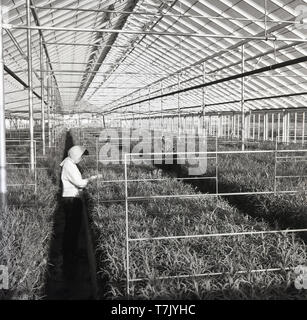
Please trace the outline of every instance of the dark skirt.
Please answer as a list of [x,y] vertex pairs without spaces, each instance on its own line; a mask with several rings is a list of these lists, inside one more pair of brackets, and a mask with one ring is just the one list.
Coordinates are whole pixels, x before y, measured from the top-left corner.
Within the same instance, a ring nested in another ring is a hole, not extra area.
[[65,216],[65,224],[63,240],[63,260],[64,274],[70,274],[77,260],[78,250],[78,243],[82,220],[83,203],[81,198],[67,197],[62,197],[62,205]]

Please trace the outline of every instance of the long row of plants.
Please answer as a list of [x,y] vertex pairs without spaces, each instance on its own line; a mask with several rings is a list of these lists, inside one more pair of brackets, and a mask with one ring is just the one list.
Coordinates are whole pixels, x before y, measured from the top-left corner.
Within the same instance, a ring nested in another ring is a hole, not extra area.
[[[34,195],[34,187],[29,185],[35,182],[33,175],[29,173],[29,169],[21,169],[20,166],[10,166],[8,173],[8,180],[9,184],[15,184],[20,186],[9,187],[8,200],[8,207],[6,211],[1,211],[0,215],[1,227],[0,250],[0,264],[7,266],[8,270],[9,286],[9,290],[0,290],[0,299],[40,299],[44,297],[48,265],[48,261],[49,249],[52,238],[54,215],[57,203],[56,196],[58,192],[58,172],[56,164],[60,161],[60,157],[63,151],[65,139],[64,133],[59,136],[59,150],[50,150],[45,159],[40,160],[41,169],[37,169],[37,193]],[[16,154],[23,155],[18,150],[8,149],[8,155]]]
[[[279,150],[294,150],[291,152],[236,154],[219,154],[217,162],[215,159],[208,160],[206,173],[197,180],[193,180],[187,181],[198,188],[202,192],[216,192],[217,188],[215,177],[217,170],[218,182],[218,191],[222,193],[255,192],[276,191],[276,194],[244,196],[228,196],[227,200],[253,216],[263,218],[275,227],[284,228],[307,228],[307,208],[306,204],[307,170],[307,152],[296,152],[305,148],[299,144],[284,144],[280,143],[276,146],[275,142],[262,142],[248,141],[245,148],[250,151],[255,150]],[[241,150],[241,143],[236,140],[231,141],[221,138],[216,141],[215,137],[207,137],[207,147],[208,151],[232,151]],[[164,170],[173,171],[180,177],[188,177],[188,165],[164,165],[157,167],[162,167]],[[120,129],[118,136],[126,138],[129,131]],[[280,191],[298,191],[294,194],[278,193]],[[83,136],[90,137],[91,131],[95,133],[95,129],[89,130]],[[182,141],[185,145],[180,147],[180,150],[187,149],[186,141]],[[93,133],[91,142],[95,143],[96,136]],[[170,133],[164,132],[163,134],[166,138]],[[213,179],[200,179],[204,177],[213,177]],[[277,164],[275,169],[275,156],[277,156]],[[307,234],[300,234],[306,240]],[[126,152],[132,152],[133,146]],[[174,150],[176,155],[176,146]],[[215,157],[214,153],[210,155]],[[172,151],[173,149],[165,151]]]
[[[171,299],[189,298],[210,299],[305,298],[304,293],[295,289],[293,285],[294,276],[290,270],[306,261],[305,244],[290,233],[289,234],[233,235],[203,238],[162,240],[130,241],[130,278],[142,280],[130,283],[130,294],[137,299],[173,298]],[[128,195],[135,197],[149,197],[155,195],[194,195],[194,198],[165,198],[129,201],[129,235],[130,239],[204,234],[231,233],[250,231],[266,231],[272,229],[265,221],[253,218],[237,210],[222,199],[203,195],[192,186],[172,178],[166,173],[150,165],[130,165],[128,172],[129,179],[138,179],[128,184]],[[88,207],[92,228],[96,241],[97,263],[98,267],[97,274],[103,285],[100,293],[102,298],[113,299],[127,297],[126,279],[125,202],[125,190],[123,182],[106,182],[123,179],[123,165],[110,164],[106,166],[100,165],[99,172],[103,177],[96,183],[91,184],[88,190]],[[83,167],[85,175],[95,174],[96,162],[90,157]],[[158,279],[160,277],[194,275],[203,273],[212,275],[188,278]],[[281,268],[280,272],[253,272],[253,270],[264,270],[270,268]],[[90,147],[95,141],[88,139],[87,143]],[[144,179],[162,179],[157,181],[144,181]]]
[[[303,146],[293,144],[289,145],[283,145],[279,144],[277,150],[294,150],[288,153],[282,152],[273,153],[229,154],[222,154],[218,155],[218,189],[220,193],[255,192],[276,191],[277,194],[233,196],[228,196],[226,200],[229,200],[239,208],[253,216],[263,218],[273,226],[279,228],[307,228],[307,208],[306,203],[307,199],[306,195],[307,185],[307,152],[296,152]],[[194,181],[194,185],[203,192],[216,192],[216,181],[212,179],[206,180],[199,180]],[[207,172],[202,176],[207,177],[216,176],[216,169],[215,160],[208,162]],[[256,145],[259,150],[275,150],[275,144],[267,142]],[[188,177],[188,167],[185,165],[180,165],[179,176]],[[238,150],[239,144],[234,144],[223,146],[229,150]],[[292,194],[282,193],[279,191],[297,191]],[[307,240],[307,233],[300,235]]]

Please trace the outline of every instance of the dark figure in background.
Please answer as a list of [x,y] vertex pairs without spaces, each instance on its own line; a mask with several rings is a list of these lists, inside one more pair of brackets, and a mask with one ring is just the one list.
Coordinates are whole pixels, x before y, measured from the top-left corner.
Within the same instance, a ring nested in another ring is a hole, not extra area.
[[[163,169],[168,171],[169,175],[173,177],[180,177],[180,166],[178,163],[177,156],[178,158],[176,144],[177,140],[173,141],[173,147],[171,148],[167,147],[166,144],[166,140],[164,134],[162,137],[162,151],[161,149],[162,155],[162,165]],[[168,154],[166,155],[165,153],[170,153],[170,155]]]

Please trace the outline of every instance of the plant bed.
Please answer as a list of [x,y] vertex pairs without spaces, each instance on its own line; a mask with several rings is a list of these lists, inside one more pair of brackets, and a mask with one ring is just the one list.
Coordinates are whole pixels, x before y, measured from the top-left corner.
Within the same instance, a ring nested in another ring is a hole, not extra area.
[[[184,239],[133,241],[130,248],[130,278],[147,279],[130,285],[130,296],[135,299],[156,299],[160,298],[175,299],[298,299],[306,297],[304,293],[295,289],[293,285],[293,273],[288,270],[306,262],[306,249],[304,243],[293,234],[277,234],[261,235],[229,235],[196,239]],[[138,201],[129,201],[129,238],[146,238],[203,234],[230,233],[271,230],[271,226],[260,218],[255,219],[245,213],[240,212],[219,197],[204,196],[193,187],[175,179],[149,165],[130,165],[129,170],[129,179],[137,177],[140,181],[127,184],[129,196],[149,197],[155,195],[178,195],[187,194],[195,196],[190,199],[181,198],[167,199],[154,199]],[[96,246],[97,274],[101,284],[100,298],[109,299],[127,298],[126,278],[125,203],[124,182],[107,183],[103,182],[123,179],[123,166],[115,165],[108,165],[99,167],[99,172],[104,177],[97,183],[93,183],[89,186],[87,198],[88,211]],[[164,280],[158,277],[191,275],[199,273],[221,273],[221,275],[189,278],[179,278]],[[92,159],[91,165],[85,166],[84,171],[89,175],[97,172]],[[264,272],[252,272],[252,270],[263,270],[270,268],[280,268],[282,271]],[[142,181],[141,179],[166,179],[157,181]]]
[[[48,258],[50,245],[52,238],[54,215],[57,203],[57,198],[58,186],[54,181],[54,177],[57,173],[55,170],[52,177],[47,170],[37,170],[37,195],[34,194],[34,187],[30,191],[26,184],[33,181],[28,169],[22,170],[12,170],[9,177],[9,182],[20,184],[17,188],[9,188],[8,199],[9,197],[9,205],[6,211],[0,211],[0,217],[2,233],[0,241],[0,264],[7,266],[8,270],[9,285],[9,289],[0,291],[0,299],[28,300],[39,299],[44,298],[46,281],[48,266]],[[43,162],[44,166],[48,168],[52,162],[53,154],[50,153]]]

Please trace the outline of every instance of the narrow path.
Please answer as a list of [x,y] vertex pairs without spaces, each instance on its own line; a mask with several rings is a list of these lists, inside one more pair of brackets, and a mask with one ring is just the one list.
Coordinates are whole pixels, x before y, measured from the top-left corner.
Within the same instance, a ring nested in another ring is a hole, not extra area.
[[[57,197],[58,205],[54,216],[53,237],[49,251],[48,268],[46,278],[47,276],[47,281],[45,291],[46,294],[45,299],[50,300],[84,300],[93,299],[90,272],[90,266],[88,261],[88,257],[86,237],[86,232],[87,232],[85,224],[83,220],[79,238],[79,243],[78,258],[77,262],[74,266],[74,270],[70,270],[76,275],[72,281],[65,280],[63,272],[63,258],[62,245],[64,233],[65,221],[64,213],[61,207],[61,185]],[[63,159],[67,156],[67,152],[73,144],[72,138],[69,133],[67,133],[65,145],[65,150],[63,155]]]

